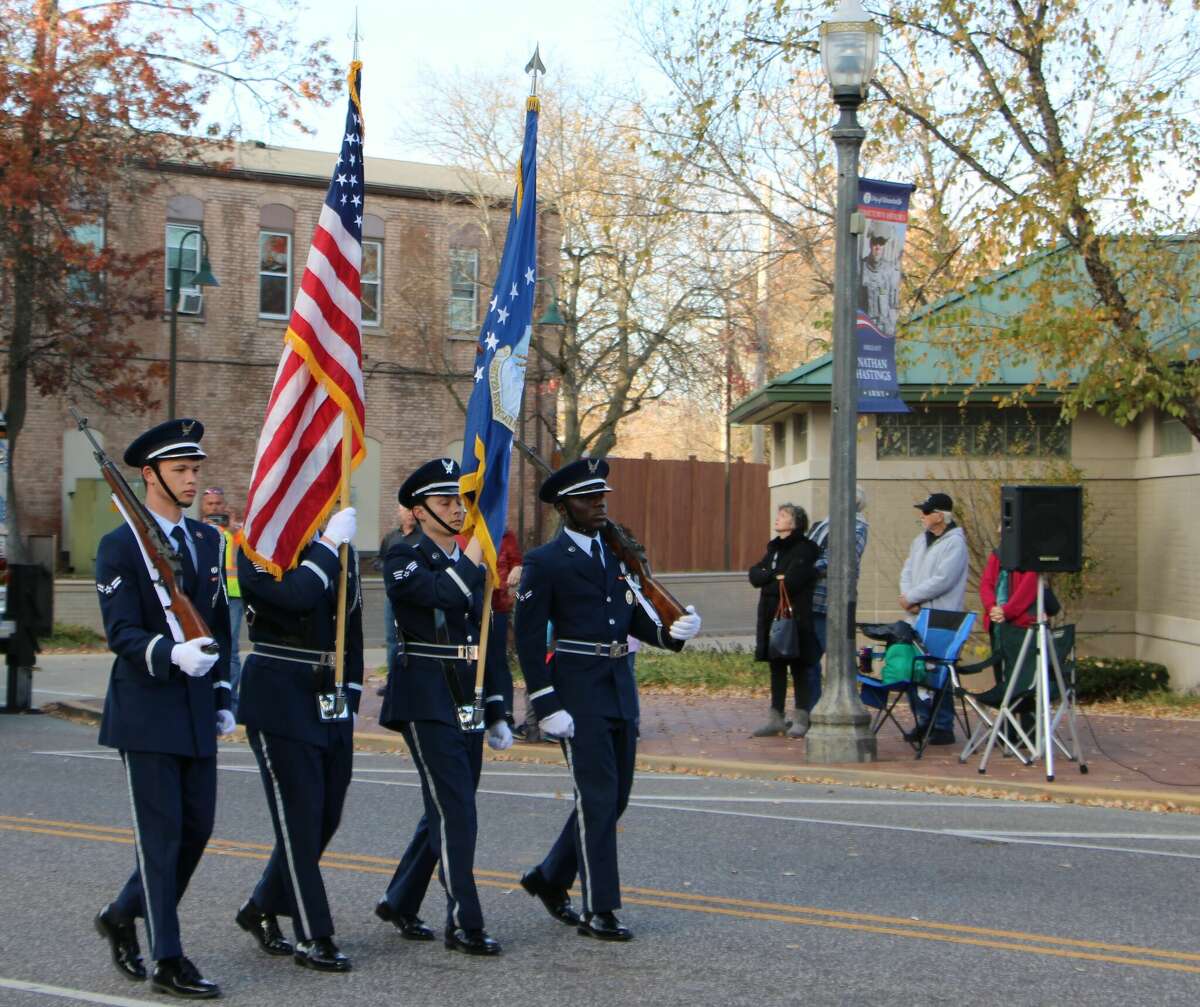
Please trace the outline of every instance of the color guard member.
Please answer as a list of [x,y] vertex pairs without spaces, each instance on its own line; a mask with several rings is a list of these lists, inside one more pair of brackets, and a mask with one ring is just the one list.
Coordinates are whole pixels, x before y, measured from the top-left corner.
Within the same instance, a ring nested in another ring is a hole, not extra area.
[[[627,805],[633,779],[637,734],[638,704],[636,682],[628,661],[628,636],[678,652],[699,630],[701,619],[691,607],[667,629],[658,622],[625,568],[599,535],[607,522],[608,464],[602,459],[581,459],[562,468],[544,480],[538,495],[557,509],[565,525],[558,538],[526,554],[516,609],[516,645],[528,691],[544,733],[560,737],[575,789],[575,808],[547,857],[520,880],[524,889],[540,899],[552,917],[577,928],[578,934],[616,941],[630,940],[632,934],[614,915],[621,905],[617,858],[617,822]],[[582,918],[572,907],[567,892],[578,873],[584,898]],[[547,661],[548,632],[552,634],[552,660]]]
[[[223,543],[218,529],[186,517],[183,512],[195,499],[202,459],[203,424],[191,418],[163,422],[135,439],[124,454],[124,463],[140,471],[146,486],[145,504],[165,535],[173,541],[182,561],[182,588],[214,635],[177,643],[134,530],[125,524],[104,536],[97,550],[96,583],[109,647],[115,654],[98,742],[120,750],[131,802],[137,866],[117,899],[98,913],[94,925],[109,944],[118,971],[134,981],[147,978],[133,921],[144,917],[155,964],[150,983],[155,991],[195,999],[219,997],[220,987],[204,978],[182,950],[177,909],[212,831],[216,798],[216,736],[234,730],[228,678],[229,616],[223,581]],[[215,640],[220,652],[204,652]]]

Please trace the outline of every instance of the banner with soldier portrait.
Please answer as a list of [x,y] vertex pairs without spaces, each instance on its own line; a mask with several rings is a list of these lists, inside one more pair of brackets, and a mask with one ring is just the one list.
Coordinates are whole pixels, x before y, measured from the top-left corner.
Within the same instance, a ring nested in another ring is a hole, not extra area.
[[907,226],[909,200],[914,187],[910,184],[859,178],[858,212],[867,222],[859,236],[859,277],[856,294],[856,372],[858,391],[858,412],[863,413],[908,412],[908,407],[900,400],[896,367],[896,336],[900,304],[901,261]]

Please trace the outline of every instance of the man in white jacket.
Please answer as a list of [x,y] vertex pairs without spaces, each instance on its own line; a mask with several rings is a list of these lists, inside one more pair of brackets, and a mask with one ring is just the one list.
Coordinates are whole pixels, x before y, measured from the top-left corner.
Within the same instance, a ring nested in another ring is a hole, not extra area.
[[[944,493],[932,493],[923,501],[914,505],[921,513],[922,531],[915,538],[901,573],[899,605],[913,622],[922,608],[961,611],[964,603],[968,573],[968,553],[963,530],[954,522],[952,498]],[[955,742],[952,704],[944,701],[940,706],[929,739],[930,745],[949,745]],[[914,691],[910,698],[916,723],[914,737],[923,734],[930,717],[931,700],[918,697]]]

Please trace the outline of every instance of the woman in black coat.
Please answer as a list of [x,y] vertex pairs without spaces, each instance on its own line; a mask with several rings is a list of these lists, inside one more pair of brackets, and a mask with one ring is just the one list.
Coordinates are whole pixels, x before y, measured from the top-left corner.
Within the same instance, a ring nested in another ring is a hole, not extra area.
[[[766,723],[752,733],[757,738],[787,733],[791,737],[803,737],[808,727],[806,668],[820,659],[820,647],[813,628],[811,614],[813,589],[817,576],[814,566],[819,557],[819,548],[805,537],[808,527],[808,518],[802,507],[785,503],[778,508],[775,522],[776,537],[770,541],[764,558],[749,570],[749,581],[760,590],[757,618],[755,661],[769,661],[771,681],[771,706]],[[769,633],[780,599],[779,582],[785,583],[800,641],[800,653],[791,661],[771,659],[768,653]],[[791,722],[785,720],[784,711],[789,673],[793,683],[795,706]]]

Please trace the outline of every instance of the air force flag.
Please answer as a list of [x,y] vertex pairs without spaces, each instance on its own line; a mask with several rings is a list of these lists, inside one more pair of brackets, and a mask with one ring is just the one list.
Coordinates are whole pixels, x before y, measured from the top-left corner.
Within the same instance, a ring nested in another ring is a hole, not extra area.
[[497,578],[497,548],[506,525],[510,461],[513,437],[520,414],[532,331],[531,326],[536,287],[536,151],[539,98],[527,99],[524,141],[502,260],[477,346],[474,365],[474,386],[467,410],[460,488],[467,513],[462,532],[469,535],[472,531],[479,539],[494,584]]

